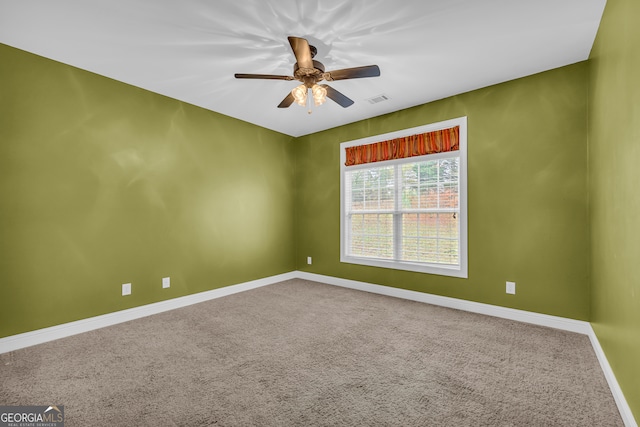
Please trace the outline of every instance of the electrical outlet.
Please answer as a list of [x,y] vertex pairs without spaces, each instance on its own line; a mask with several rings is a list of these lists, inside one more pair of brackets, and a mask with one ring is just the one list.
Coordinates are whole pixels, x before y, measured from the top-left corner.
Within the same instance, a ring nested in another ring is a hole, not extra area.
[[131,283],[125,283],[127,284],[122,284],[122,294],[123,296],[130,295],[131,293]]
[[312,264],[312,257],[307,257],[307,264],[310,265]]
[[509,294],[515,294],[516,292],[516,283],[507,281],[506,284],[506,293]]
[[166,277],[162,278],[162,288],[169,288],[170,286],[170,277]]

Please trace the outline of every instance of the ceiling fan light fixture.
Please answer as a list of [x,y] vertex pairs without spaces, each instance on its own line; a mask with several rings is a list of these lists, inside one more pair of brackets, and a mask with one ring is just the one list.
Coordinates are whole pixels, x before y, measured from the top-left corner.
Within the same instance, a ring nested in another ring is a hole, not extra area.
[[293,96],[296,103],[301,106],[305,106],[306,105],[307,95],[307,87],[303,84],[294,88],[291,92],[292,96]]
[[316,84],[314,84],[311,88],[315,106],[319,106],[323,104],[326,100],[327,90],[323,87]]

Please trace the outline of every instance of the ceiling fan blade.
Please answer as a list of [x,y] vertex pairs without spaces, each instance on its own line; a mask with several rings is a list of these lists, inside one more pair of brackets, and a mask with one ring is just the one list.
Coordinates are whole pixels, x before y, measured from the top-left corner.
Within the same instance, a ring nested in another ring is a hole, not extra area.
[[354,101],[349,98],[340,92],[325,84],[319,86],[321,86],[327,90],[327,97],[334,101],[344,108],[346,108],[354,104]]
[[376,65],[370,65],[368,66],[357,67],[351,68],[343,69],[327,72],[324,76],[327,81],[350,79],[358,78],[375,77],[380,76],[380,68]]
[[295,56],[297,64],[301,68],[308,68],[313,69],[314,67],[312,59],[311,52],[307,39],[290,36],[289,35],[288,39]]
[[294,103],[294,98],[292,94],[293,93],[289,93],[281,102],[278,106],[278,108],[287,108],[292,105],[293,101]]
[[273,75],[259,74],[248,74],[236,73],[234,76],[239,79],[260,79],[283,80],[294,80],[294,77],[290,76]]

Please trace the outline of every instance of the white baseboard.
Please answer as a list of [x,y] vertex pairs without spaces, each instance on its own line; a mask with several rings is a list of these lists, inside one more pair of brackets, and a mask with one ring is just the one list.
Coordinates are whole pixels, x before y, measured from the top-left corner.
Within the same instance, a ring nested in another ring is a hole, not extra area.
[[589,322],[531,312],[414,291],[323,275],[299,271],[287,273],[168,300],[103,315],[33,331],[0,339],[0,354],[9,352],[54,340],[183,307],[253,289],[291,279],[297,278],[394,297],[487,315],[584,334],[589,337],[626,427],[639,427],[621,390],[604,352]]
[[202,302],[261,287],[298,277],[294,271],[252,281],[185,296],[102,315],[63,324],[11,336],[0,339],[0,354],[5,353],[89,331],[129,321]]
[[588,335],[591,328],[589,322],[531,312],[481,303],[402,289],[334,277],[302,272],[297,272],[299,278],[305,279],[348,288],[410,300],[492,316],[574,332]]
[[593,328],[590,327],[590,331],[588,335],[601,367],[612,393],[624,423],[626,427],[638,427],[632,412],[617,381],[614,373],[601,346]]

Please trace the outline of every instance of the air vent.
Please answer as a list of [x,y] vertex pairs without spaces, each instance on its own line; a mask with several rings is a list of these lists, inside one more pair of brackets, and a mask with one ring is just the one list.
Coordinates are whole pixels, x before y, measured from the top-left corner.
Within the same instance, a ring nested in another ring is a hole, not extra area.
[[370,104],[375,104],[386,101],[390,99],[387,95],[382,94],[371,98],[367,100]]

